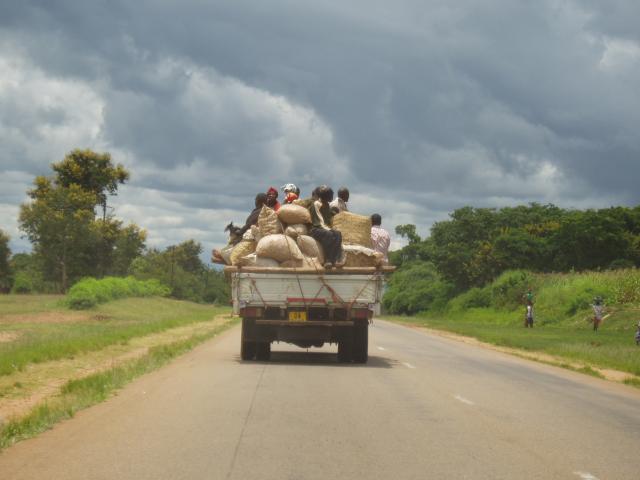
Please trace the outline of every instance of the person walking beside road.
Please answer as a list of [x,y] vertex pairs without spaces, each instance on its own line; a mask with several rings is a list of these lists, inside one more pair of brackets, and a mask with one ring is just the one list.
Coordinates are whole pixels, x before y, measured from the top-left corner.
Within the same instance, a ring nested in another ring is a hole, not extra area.
[[525,328],[533,328],[534,316],[533,307],[533,303],[529,300],[526,307],[525,318]]
[[594,303],[592,306],[594,314],[592,321],[593,321],[593,329],[596,333],[603,319],[604,311],[603,301],[601,297],[594,297]]
[[333,190],[329,187],[323,185],[317,191],[319,199],[313,202],[309,208],[312,221],[312,227],[309,234],[322,245],[324,251],[325,261],[324,268],[343,267],[342,256],[342,236],[340,232],[331,229],[332,219],[334,214],[330,206],[333,196]]
[[349,190],[345,187],[341,187],[338,191],[337,198],[330,203],[330,207],[336,212],[334,213],[339,213],[344,211],[348,211],[347,203],[349,199]]
[[384,258],[384,263],[388,263],[388,251],[390,244],[390,236],[388,232],[381,227],[381,216],[376,213],[370,216],[372,225],[371,230],[371,236],[372,248],[376,251],[382,253]]

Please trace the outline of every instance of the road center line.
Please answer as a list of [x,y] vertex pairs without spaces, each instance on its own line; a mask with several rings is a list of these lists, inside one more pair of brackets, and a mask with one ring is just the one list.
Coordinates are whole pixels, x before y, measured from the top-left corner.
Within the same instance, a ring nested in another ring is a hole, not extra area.
[[457,394],[453,396],[456,400],[457,400],[468,405],[475,405],[474,402],[471,401]]
[[405,362],[403,362],[403,365],[410,369],[416,369],[416,367],[409,363]]
[[385,351],[386,349],[384,347],[378,346],[377,348],[378,350]]
[[579,476],[581,479],[586,480],[599,480],[597,477],[592,474],[587,472],[575,471],[574,474],[575,475]]

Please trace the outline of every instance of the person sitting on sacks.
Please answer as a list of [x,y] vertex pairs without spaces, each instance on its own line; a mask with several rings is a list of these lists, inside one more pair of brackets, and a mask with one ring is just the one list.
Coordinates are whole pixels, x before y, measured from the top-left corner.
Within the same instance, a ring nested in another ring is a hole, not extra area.
[[289,204],[293,203],[293,201],[298,199],[300,190],[292,183],[288,183],[281,188],[285,195],[284,204]]
[[371,216],[371,222],[372,226],[371,231],[371,240],[373,249],[383,254],[384,258],[384,264],[388,263],[388,251],[390,244],[390,235],[385,229],[381,227],[381,216],[376,213]]
[[248,231],[253,225],[257,225],[260,212],[263,206],[267,201],[267,194],[263,193],[258,193],[255,198],[255,207],[247,218],[244,226],[239,231],[241,238],[247,230]]
[[344,211],[348,211],[347,204],[349,197],[349,190],[345,187],[341,187],[338,191],[337,198],[330,203],[330,206],[335,213],[339,213]]
[[331,226],[333,215],[330,204],[333,199],[333,191],[330,187],[323,185],[317,189],[318,200],[314,201],[309,208],[312,221],[312,225],[309,235],[320,243],[324,251],[325,262],[324,269],[332,268],[334,265],[339,268],[344,265],[342,247],[342,236],[340,232],[332,230]]
[[267,192],[266,194],[267,196],[266,205],[276,211],[280,208],[280,204],[277,199],[278,195],[278,191],[273,187],[270,187]]
[[[232,223],[228,225],[225,230],[230,232],[230,240],[228,246],[237,244],[241,240],[244,233],[250,229],[252,225],[257,225],[260,212],[267,199],[267,195],[264,193],[258,193],[255,198],[255,207],[247,218],[244,226],[240,228],[234,227]],[[215,263],[226,263],[224,258],[220,250],[214,249],[212,252],[212,261]]]

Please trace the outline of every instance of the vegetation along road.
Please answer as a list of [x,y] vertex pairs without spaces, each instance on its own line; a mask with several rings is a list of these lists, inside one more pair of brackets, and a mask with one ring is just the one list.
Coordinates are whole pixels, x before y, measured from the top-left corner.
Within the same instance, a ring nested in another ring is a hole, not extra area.
[[38,436],[9,447],[0,454],[2,478],[127,479],[327,479],[521,478],[558,479],[578,478],[637,479],[637,448],[640,444],[640,391],[631,387],[522,359],[378,320],[371,329],[369,363],[365,365],[341,365],[336,362],[334,347],[308,352],[283,345],[276,346],[270,363],[239,361],[239,328],[233,328],[162,368],[131,383],[117,395]]

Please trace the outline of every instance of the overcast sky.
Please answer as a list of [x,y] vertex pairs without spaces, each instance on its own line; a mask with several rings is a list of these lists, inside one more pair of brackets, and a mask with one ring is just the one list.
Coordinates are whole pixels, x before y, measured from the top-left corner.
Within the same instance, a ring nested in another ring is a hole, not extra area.
[[320,183],[351,188],[350,210],[363,214],[380,213],[388,230],[402,223],[415,223],[421,236],[427,235],[431,224],[462,205],[497,207],[537,202],[577,208],[640,204],[640,3],[636,0],[455,0],[246,1],[238,0],[34,1],[0,2],[0,228],[11,234],[14,252],[30,248],[18,230],[16,214],[35,175],[50,174],[50,166],[76,147],[105,151],[131,171],[131,179],[110,202],[117,217],[147,229],[151,246],[165,247],[194,237],[208,250],[225,242],[223,227],[231,220],[241,224],[252,207],[255,193],[293,181],[307,194]]

